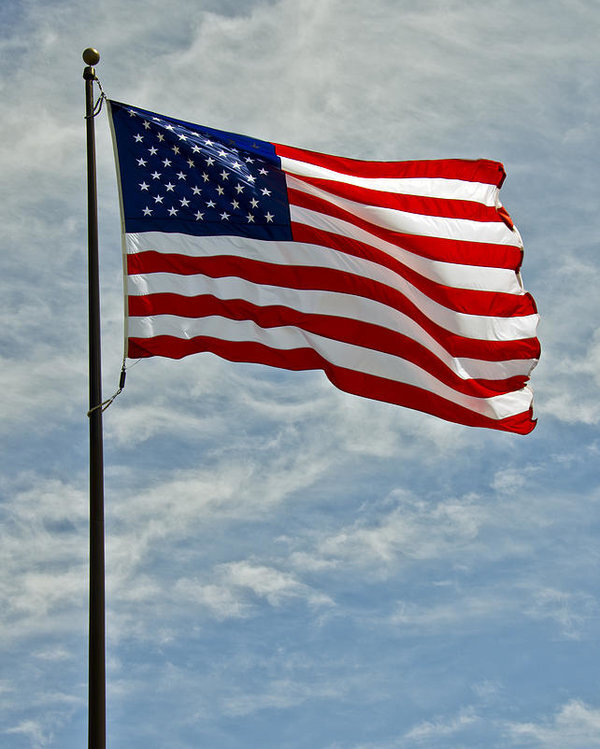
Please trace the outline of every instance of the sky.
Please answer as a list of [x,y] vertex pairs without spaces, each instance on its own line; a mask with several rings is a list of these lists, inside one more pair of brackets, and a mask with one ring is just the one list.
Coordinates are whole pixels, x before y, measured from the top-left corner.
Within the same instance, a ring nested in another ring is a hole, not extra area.
[[[0,7],[1,82],[0,425],[0,744],[7,749],[76,749],[87,737],[87,653],[88,497],[86,203],[83,48],[99,49],[98,77],[110,98],[175,117],[276,142],[363,159],[487,158],[503,161],[508,175],[500,196],[525,241],[523,282],[539,304],[542,358],[532,377],[538,426],[528,437],[452,425],[431,416],[339,392],[318,372],[288,372],[197,355],[178,362],[155,358],[130,367],[126,388],[104,415],[107,617],[107,747],[243,749],[590,749],[600,746],[599,560],[600,270],[598,239],[599,3],[595,0],[495,0],[219,0],[97,0],[15,0]],[[123,347],[123,294],[119,213],[115,169],[105,111],[97,119],[104,396],[117,390]]]

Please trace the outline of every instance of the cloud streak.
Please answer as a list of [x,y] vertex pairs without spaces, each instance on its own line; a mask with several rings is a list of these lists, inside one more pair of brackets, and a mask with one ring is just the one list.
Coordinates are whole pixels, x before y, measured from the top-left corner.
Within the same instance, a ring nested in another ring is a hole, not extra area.
[[[509,174],[501,195],[525,240],[523,278],[540,306],[543,357],[533,377],[539,426],[527,439],[476,431],[338,392],[318,372],[284,372],[200,356],[177,362],[154,359],[130,368],[126,389],[105,414],[108,615],[109,743],[133,748],[163,745],[166,725],[171,747],[377,749],[531,746],[576,749],[598,745],[597,660],[591,647],[600,599],[596,571],[600,497],[598,490],[598,282],[595,135],[599,108],[596,4],[583,0],[534,4],[503,0],[499,3],[311,0],[139,2],[103,1],[91,14],[84,2],[32,2],[2,8],[2,117],[0,135],[4,182],[0,211],[0,388],[2,399],[0,510],[0,642],[3,648],[2,741],[9,749],[71,749],[85,741],[87,591],[86,248],[82,48],[97,45],[103,57],[97,69],[109,96],[146,108],[271,140],[359,158],[401,159],[481,156],[503,160]],[[101,114],[97,126],[105,395],[115,391],[122,358],[122,288],[118,205],[110,134]]]

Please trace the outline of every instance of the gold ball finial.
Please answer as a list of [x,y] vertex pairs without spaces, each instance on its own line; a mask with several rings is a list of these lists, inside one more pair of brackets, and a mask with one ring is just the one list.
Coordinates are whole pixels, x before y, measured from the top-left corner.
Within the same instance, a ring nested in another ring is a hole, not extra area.
[[100,58],[100,54],[96,49],[92,48],[86,48],[82,55],[83,60],[87,65],[91,66],[95,65],[99,62]]

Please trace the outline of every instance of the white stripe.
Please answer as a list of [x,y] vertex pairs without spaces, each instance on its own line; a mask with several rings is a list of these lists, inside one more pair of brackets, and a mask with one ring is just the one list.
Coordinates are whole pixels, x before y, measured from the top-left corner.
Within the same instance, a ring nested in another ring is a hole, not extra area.
[[273,349],[288,350],[308,347],[318,352],[324,359],[337,366],[381,377],[422,388],[477,413],[496,419],[501,419],[527,411],[531,405],[532,395],[528,387],[515,392],[483,399],[465,395],[447,386],[425,371],[413,364],[392,355],[337,341],[304,331],[292,326],[264,329],[250,321],[234,321],[218,316],[196,319],[183,318],[167,315],[160,315],[155,317],[131,318],[130,336],[137,338],[148,338],[165,335],[188,339],[203,335],[229,341],[245,341],[261,343]]
[[[154,273],[143,275],[132,275],[128,277],[128,287],[130,296],[142,296],[159,293],[171,293],[189,297],[205,294],[210,294],[222,300],[244,300],[261,307],[281,305],[306,314],[320,314],[358,320],[381,326],[408,336],[432,349],[436,355],[450,366],[447,353],[442,353],[442,348],[438,344],[432,345],[432,339],[414,320],[381,302],[351,294],[318,290],[300,290],[254,283],[237,277],[213,278],[201,274],[182,276],[166,273]],[[513,333],[520,333],[521,318],[506,318],[503,333],[508,333],[508,322],[513,321]],[[496,333],[495,318],[478,318],[491,321],[490,334]],[[485,374],[485,378],[494,379],[502,375]],[[496,341],[500,339],[491,335],[486,340]],[[464,370],[456,369],[457,374],[465,376]],[[502,340],[519,340],[517,336]],[[490,370],[494,372],[494,363],[490,362]],[[526,337],[532,337],[530,330]]]
[[[321,245],[286,241],[281,242],[233,236],[197,236],[156,232],[126,234],[127,250],[130,254],[153,250],[160,253],[176,253],[196,257],[206,257],[230,255],[276,264],[332,268],[354,273],[393,285],[398,277],[395,272],[375,262],[356,257]],[[338,219],[334,219],[337,234],[349,237],[351,230],[355,238],[385,252],[424,277],[437,283],[459,289],[468,289],[516,294],[520,295],[524,293],[516,273],[509,269],[463,265],[425,259]],[[292,207],[296,222],[322,229],[324,225],[331,226],[328,217],[302,208]]]
[[432,260],[423,258],[400,246],[389,242],[348,221],[300,206],[290,205],[290,216],[292,223],[302,224],[323,231],[359,241],[382,251],[410,267],[417,272],[433,281],[450,287],[486,291],[502,291],[506,293],[522,293],[523,289],[516,273],[510,269],[476,266]]
[[[486,361],[469,358],[454,358],[433,338],[411,318],[378,302],[363,298],[328,292],[327,297],[320,300],[323,304],[320,314],[329,314],[351,319],[359,319],[368,324],[378,325],[406,336],[422,345],[462,379],[478,378],[499,380],[518,375],[528,375],[535,364],[535,360]],[[241,298],[253,304],[258,304],[260,288],[250,282],[240,280],[233,289],[230,282],[198,275],[191,277],[197,281],[188,283],[185,296],[193,296],[203,293],[212,295],[224,301],[234,298]],[[148,274],[147,276],[131,275],[128,280],[130,296],[143,296],[154,293],[182,293],[181,285],[168,274]],[[286,306],[299,312],[310,314],[314,312],[310,304],[316,294],[323,294],[327,292],[297,292],[293,301],[291,292],[285,295]],[[329,311],[323,307],[326,301],[337,302],[334,310]],[[274,301],[282,304],[283,296],[279,290]]]
[[[387,275],[383,277],[383,283],[400,291],[434,322],[449,331],[465,337],[484,340],[516,340],[534,337],[538,321],[538,314],[525,316],[499,317],[471,315],[451,310],[433,300],[398,275],[389,276],[392,272],[386,269]],[[223,248],[224,253],[228,255],[230,246],[239,246],[239,237],[223,237],[218,240],[218,245]],[[259,240],[242,240],[253,250],[260,249]],[[341,268],[351,273],[352,266],[346,258],[346,266]],[[128,235],[134,245],[138,243],[137,235]],[[183,251],[187,244],[186,238],[182,237],[180,246]],[[214,237],[200,239],[211,245]],[[248,256],[250,252],[241,252],[241,256]],[[165,246],[169,247],[170,241],[167,237]],[[190,244],[199,247],[196,242],[190,240]],[[259,255],[260,259],[269,262],[269,258],[264,258]],[[176,276],[177,280],[184,277]],[[273,287],[278,290],[282,287]]]
[[464,219],[432,216],[412,213],[389,208],[370,205],[340,197],[290,176],[286,174],[286,182],[289,187],[324,200],[376,226],[406,234],[420,236],[444,238],[451,240],[481,242],[514,246],[515,242],[515,233],[503,222],[484,222]]
[[499,190],[495,185],[456,179],[436,178],[365,178],[334,171],[323,167],[285,157],[280,157],[283,170],[291,174],[343,182],[370,189],[401,194],[449,199],[474,201],[489,206],[497,206]]

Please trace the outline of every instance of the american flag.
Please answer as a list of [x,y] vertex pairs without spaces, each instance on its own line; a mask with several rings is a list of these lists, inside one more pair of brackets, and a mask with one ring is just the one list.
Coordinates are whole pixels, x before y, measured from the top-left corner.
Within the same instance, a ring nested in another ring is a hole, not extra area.
[[521,285],[522,239],[498,198],[505,174],[501,163],[485,160],[448,160],[393,162],[369,162],[316,153],[197,125],[113,101],[109,107],[119,175],[127,278],[128,317],[126,321],[129,358],[160,356],[176,358],[209,351],[231,361],[255,362],[292,370],[320,369],[342,391],[412,408],[463,424],[526,434],[533,429],[532,394],[526,383],[539,355],[536,303]]

